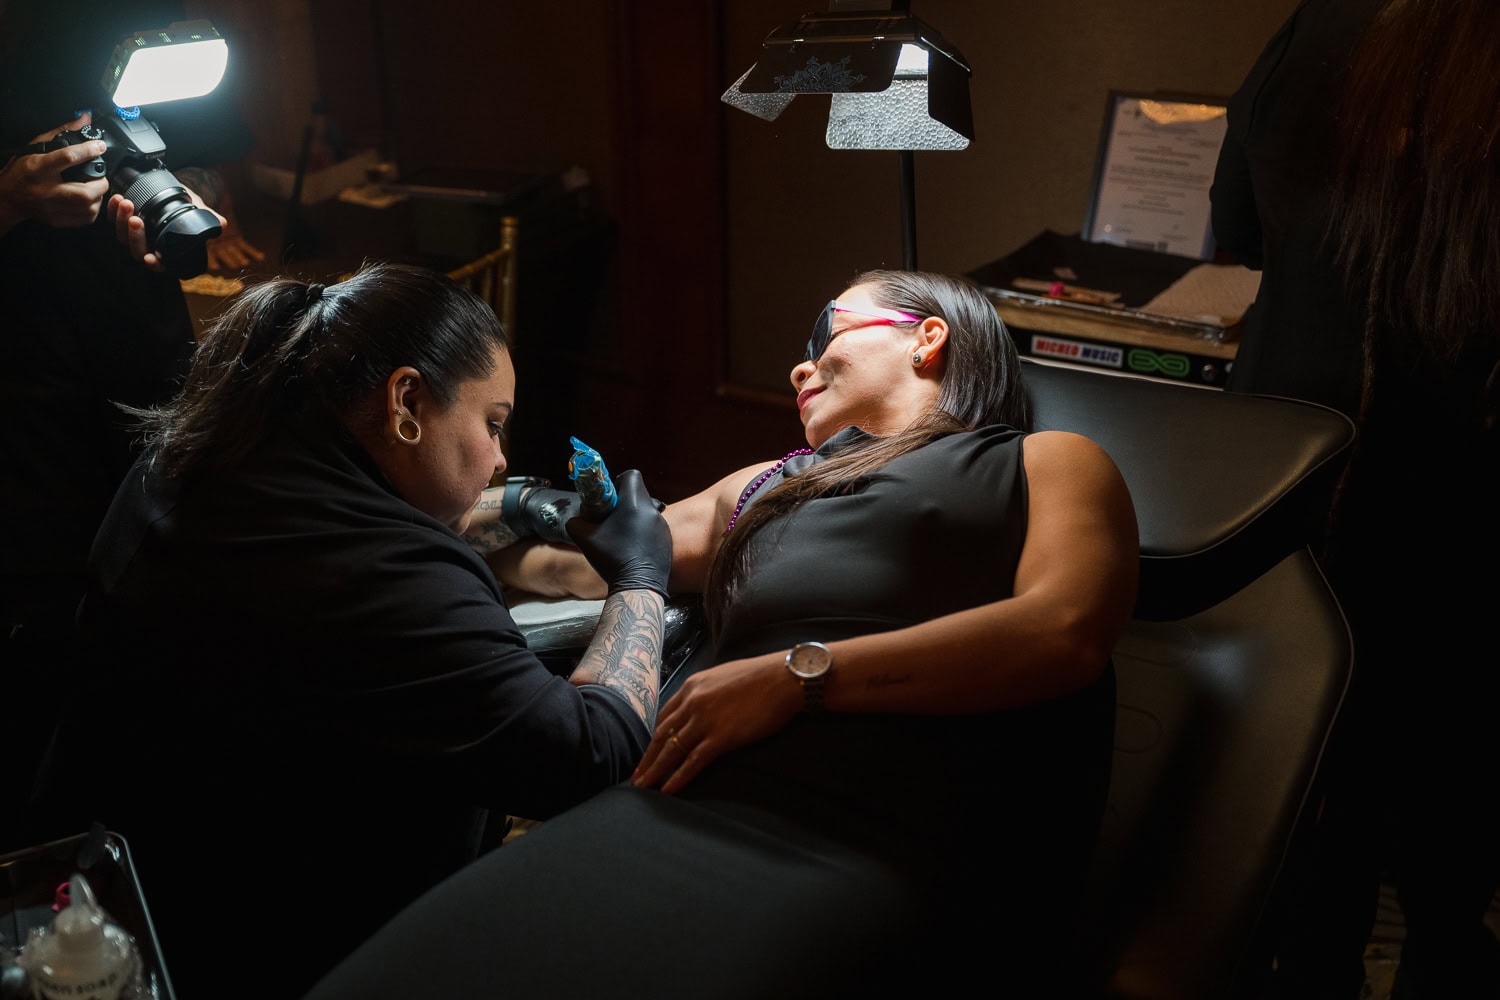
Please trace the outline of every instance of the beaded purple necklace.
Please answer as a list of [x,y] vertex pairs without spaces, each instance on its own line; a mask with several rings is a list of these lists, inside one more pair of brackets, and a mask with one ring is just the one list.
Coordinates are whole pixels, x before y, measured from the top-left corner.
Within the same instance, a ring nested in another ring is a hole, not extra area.
[[731,517],[723,534],[727,536],[731,531],[749,499],[764,483],[781,470],[787,461],[794,457],[802,455],[812,454],[812,449],[806,448],[799,448],[789,453],[749,484],[741,494]]

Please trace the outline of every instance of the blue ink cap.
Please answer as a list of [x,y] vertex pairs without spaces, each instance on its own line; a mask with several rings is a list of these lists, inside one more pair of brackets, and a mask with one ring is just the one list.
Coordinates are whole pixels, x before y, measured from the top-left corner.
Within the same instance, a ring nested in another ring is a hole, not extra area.
[[606,466],[599,453],[576,438],[569,436],[574,452],[568,463],[569,478],[574,481],[581,500],[581,513],[592,519],[602,518],[615,508],[618,500],[617,492]]

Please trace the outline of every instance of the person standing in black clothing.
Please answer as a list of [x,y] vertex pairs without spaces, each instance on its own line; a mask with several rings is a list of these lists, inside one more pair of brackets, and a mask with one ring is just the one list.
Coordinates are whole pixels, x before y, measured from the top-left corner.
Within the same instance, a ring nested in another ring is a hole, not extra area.
[[1322,773],[1324,799],[1315,847],[1277,963],[1282,996],[1336,999],[1359,997],[1382,874],[1396,884],[1406,931],[1393,997],[1500,997],[1500,947],[1482,920],[1500,881],[1500,784],[1494,780],[1500,689],[1490,620],[1500,603],[1500,532],[1494,517],[1500,492],[1500,75],[1500,5],[1481,0],[1305,0],[1278,32],[1229,104],[1229,125],[1212,190],[1214,231],[1219,244],[1264,274],[1228,388],[1296,397],[1335,406],[1356,420],[1359,435],[1329,518],[1322,559],[1355,637],[1356,674]]
[[[109,181],[63,184],[61,169],[89,157],[92,143],[49,153],[16,155],[0,174],[0,341],[3,346],[0,386],[10,414],[0,425],[6,473],[0,495],[0,663],[0,685],[7,691],[7,723],[0,732],[7,777],[24,787],[49,733],[57,695],[57,667],[67,656],[90,543],[111,498],[137,452],[119,403],[142,408],[163,401],[177,388],[195,344],[194,328],[178,278],[147,266],[118,239],[110,211],[100,211]],[[13,150],[88,121],[76,114],[103,101],[98,81],[116,44],[132,32],[183,20],[183,4],[150,0],[79,7],[45,0],[8,0],[0,14],[0,146]],[[153,106],[147,110],[167,146],[166,167],[189,177],[188,165],[210,166],[242,157],[254,142],[223,85],[205,98]],[[7,847],[8,832],[0,823],[0,851]]]

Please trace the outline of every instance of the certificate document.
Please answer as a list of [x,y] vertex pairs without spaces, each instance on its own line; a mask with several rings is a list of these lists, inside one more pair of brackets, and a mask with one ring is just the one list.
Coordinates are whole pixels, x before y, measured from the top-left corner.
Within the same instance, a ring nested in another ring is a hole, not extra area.
[[1107,114],[1092,199],[1083,235],[1085,239],[1206,260],[1213,256],[1209,193],[1219,152],[1226,130],[1225,104],[1112,93]]

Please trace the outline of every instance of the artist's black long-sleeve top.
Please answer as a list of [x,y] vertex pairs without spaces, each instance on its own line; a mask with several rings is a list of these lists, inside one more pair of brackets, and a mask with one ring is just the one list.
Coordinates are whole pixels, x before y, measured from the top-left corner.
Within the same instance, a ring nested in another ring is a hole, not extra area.
[[[276,935],[288,972],[297,965],[296,947],[310,947],[309,964],[360,940],[409,900],[475,855],[485,808],[541,820],[628,776],[649,738],[648,729],[620,695],[600,685],[577,686],[552,673],[527,647],[486,564],[458,535],[402,500],[356,441],[323,425],[282,433],[235,468],[176,485],[139,463],[125,479],[95,543],[80,623],[86,652],[50,789],[125,835],[135,850],[168,954],[211,946],[195,940],[205,873],[229,874],[258,921],[318,897],[339,902],[340,922],[330,933]],[[256,919],[230,921],[254,933]]]

